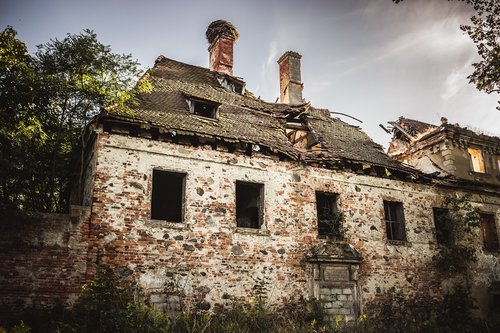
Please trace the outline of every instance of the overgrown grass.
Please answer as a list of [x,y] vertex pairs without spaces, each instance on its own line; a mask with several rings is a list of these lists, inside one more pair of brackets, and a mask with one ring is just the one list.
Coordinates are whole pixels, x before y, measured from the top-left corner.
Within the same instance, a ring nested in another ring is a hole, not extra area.
[[434,299],[424,294],[404,294],[395,292],[382,296],[368,304],[366,311],[356,322],[346,323],[340,315],[334,318],[328,317],[321,303],[317,301],[304,301],[300,304],[288,305],[278,309],[271,309],[261,301],[245,305],[236,303],[231,307],[212,312],[197,310],[185,310],[181,313],[169,313],[160,311],[134,301],[132,290],[128,288],[120,288],[113,272],[100,269],[92,280],[82,288],[82,297],[72,310],[56,307],[50,311],[33,311],[25,314],[22,320],[8,330],[0,328],[0,333],[30,333],[45,332],[68,333],[102,333],[106,332],[121,333],[157,333],[219,333],[228,332],[251,333],[259,332],[268,333],[401,333],[452,333],[468,332],[487,333],[500,331],[499,321],[493,318],[486,322],[473,317],[474,302],[467,290],[458,286],[442,299]]

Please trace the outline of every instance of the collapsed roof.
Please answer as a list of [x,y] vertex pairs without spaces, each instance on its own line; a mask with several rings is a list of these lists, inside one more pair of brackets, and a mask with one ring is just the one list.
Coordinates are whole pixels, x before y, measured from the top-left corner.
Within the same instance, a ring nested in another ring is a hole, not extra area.
[[[384,153],[382,147],[374,142],[363,131],[336,118],[331,118],[328,110],[314,108],[308,103],[293,105],[278,103],[269,103],[256,98],[247,91],[242,93],[230,90],[221,83],[225,80],[243,83],[241,79],[230,75],[183,63],[161,56],[156,61],[154,67],[143,79],[149,79],[153,88],[151,93],[144,93],[139,96],[139,105],[130,110],[114,109],[106,110],[98,117],[98,121],[127,123],[174,136],[189,136],[208,142],[222,142],[232,145],[247,145],[269,154],[276,154],[282,158],[300,161],[317,166],[333,168],[345,168],[378,176],[395,174],[404,178],[409,176],[416,178],[418,172],[393,160]],[[210,102],[218,106],[218,116],[213,119],[191,113],[188,102],[192,99]],[[311,142],[305,146],[294,145],[289,136],[290,126],[296,124],[308,134]],[[385,169],[381,174],[380,168]]]

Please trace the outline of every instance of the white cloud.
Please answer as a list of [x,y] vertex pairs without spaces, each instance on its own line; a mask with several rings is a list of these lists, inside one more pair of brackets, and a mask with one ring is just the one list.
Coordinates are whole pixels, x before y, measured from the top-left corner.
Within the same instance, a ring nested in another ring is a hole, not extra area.
[[469,82],[465,79],[470,72],[471,68],[470,63],[472,62],[472,58],[463,65],[459,68],[455,68],[449,73],[444,81],[443,86],[443,90],[440,97],[443,101],[447,101],[458,94]]

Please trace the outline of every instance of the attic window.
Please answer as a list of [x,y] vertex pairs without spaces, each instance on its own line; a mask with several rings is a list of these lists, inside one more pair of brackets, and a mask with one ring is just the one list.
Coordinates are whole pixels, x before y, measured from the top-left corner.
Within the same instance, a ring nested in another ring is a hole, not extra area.
[[212,101],[190,97],[187,100],[189,107],[190,112],[196,115],[202,116],[207,118],[216,119],[218,114],[218,108],[220,104]]
[[224,76],[220,76],[219,78],[218,76],[219,83],[226,89],[232,92],[234,92],[243,95],[244,91],[245,83],[244,81],[241,81],[233,77]]
[[476,148],[470,147],[467,149],[470,156],[472,168],[472,171],[480,173],[484,173],[485,172],[483,156],[482,157],[482,152],[480,148]]
[[243,94],[243,85],[239,83],[235,82],[225,81],[227,82],[225,86],[225,87],[231,91],[239,94]]

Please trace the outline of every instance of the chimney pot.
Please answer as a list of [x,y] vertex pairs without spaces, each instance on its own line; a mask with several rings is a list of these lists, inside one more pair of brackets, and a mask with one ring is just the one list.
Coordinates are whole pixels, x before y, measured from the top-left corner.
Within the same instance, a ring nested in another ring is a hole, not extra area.
[[279,58],[278,62],[280,70],[280,103],[293,104],[302,104],[303,102],[302,93],[303,85],[301,81],[301,69],[300,60],[302,56],[298,53],[293,51],[287,51]]
[[233,47],[238,37],[238,32],[232,23],[224,20],[218,20],[211,23],[208,27],[206,33],[207,40],[210,44],[209,49],[209,69],[215,71],[233,75]]

